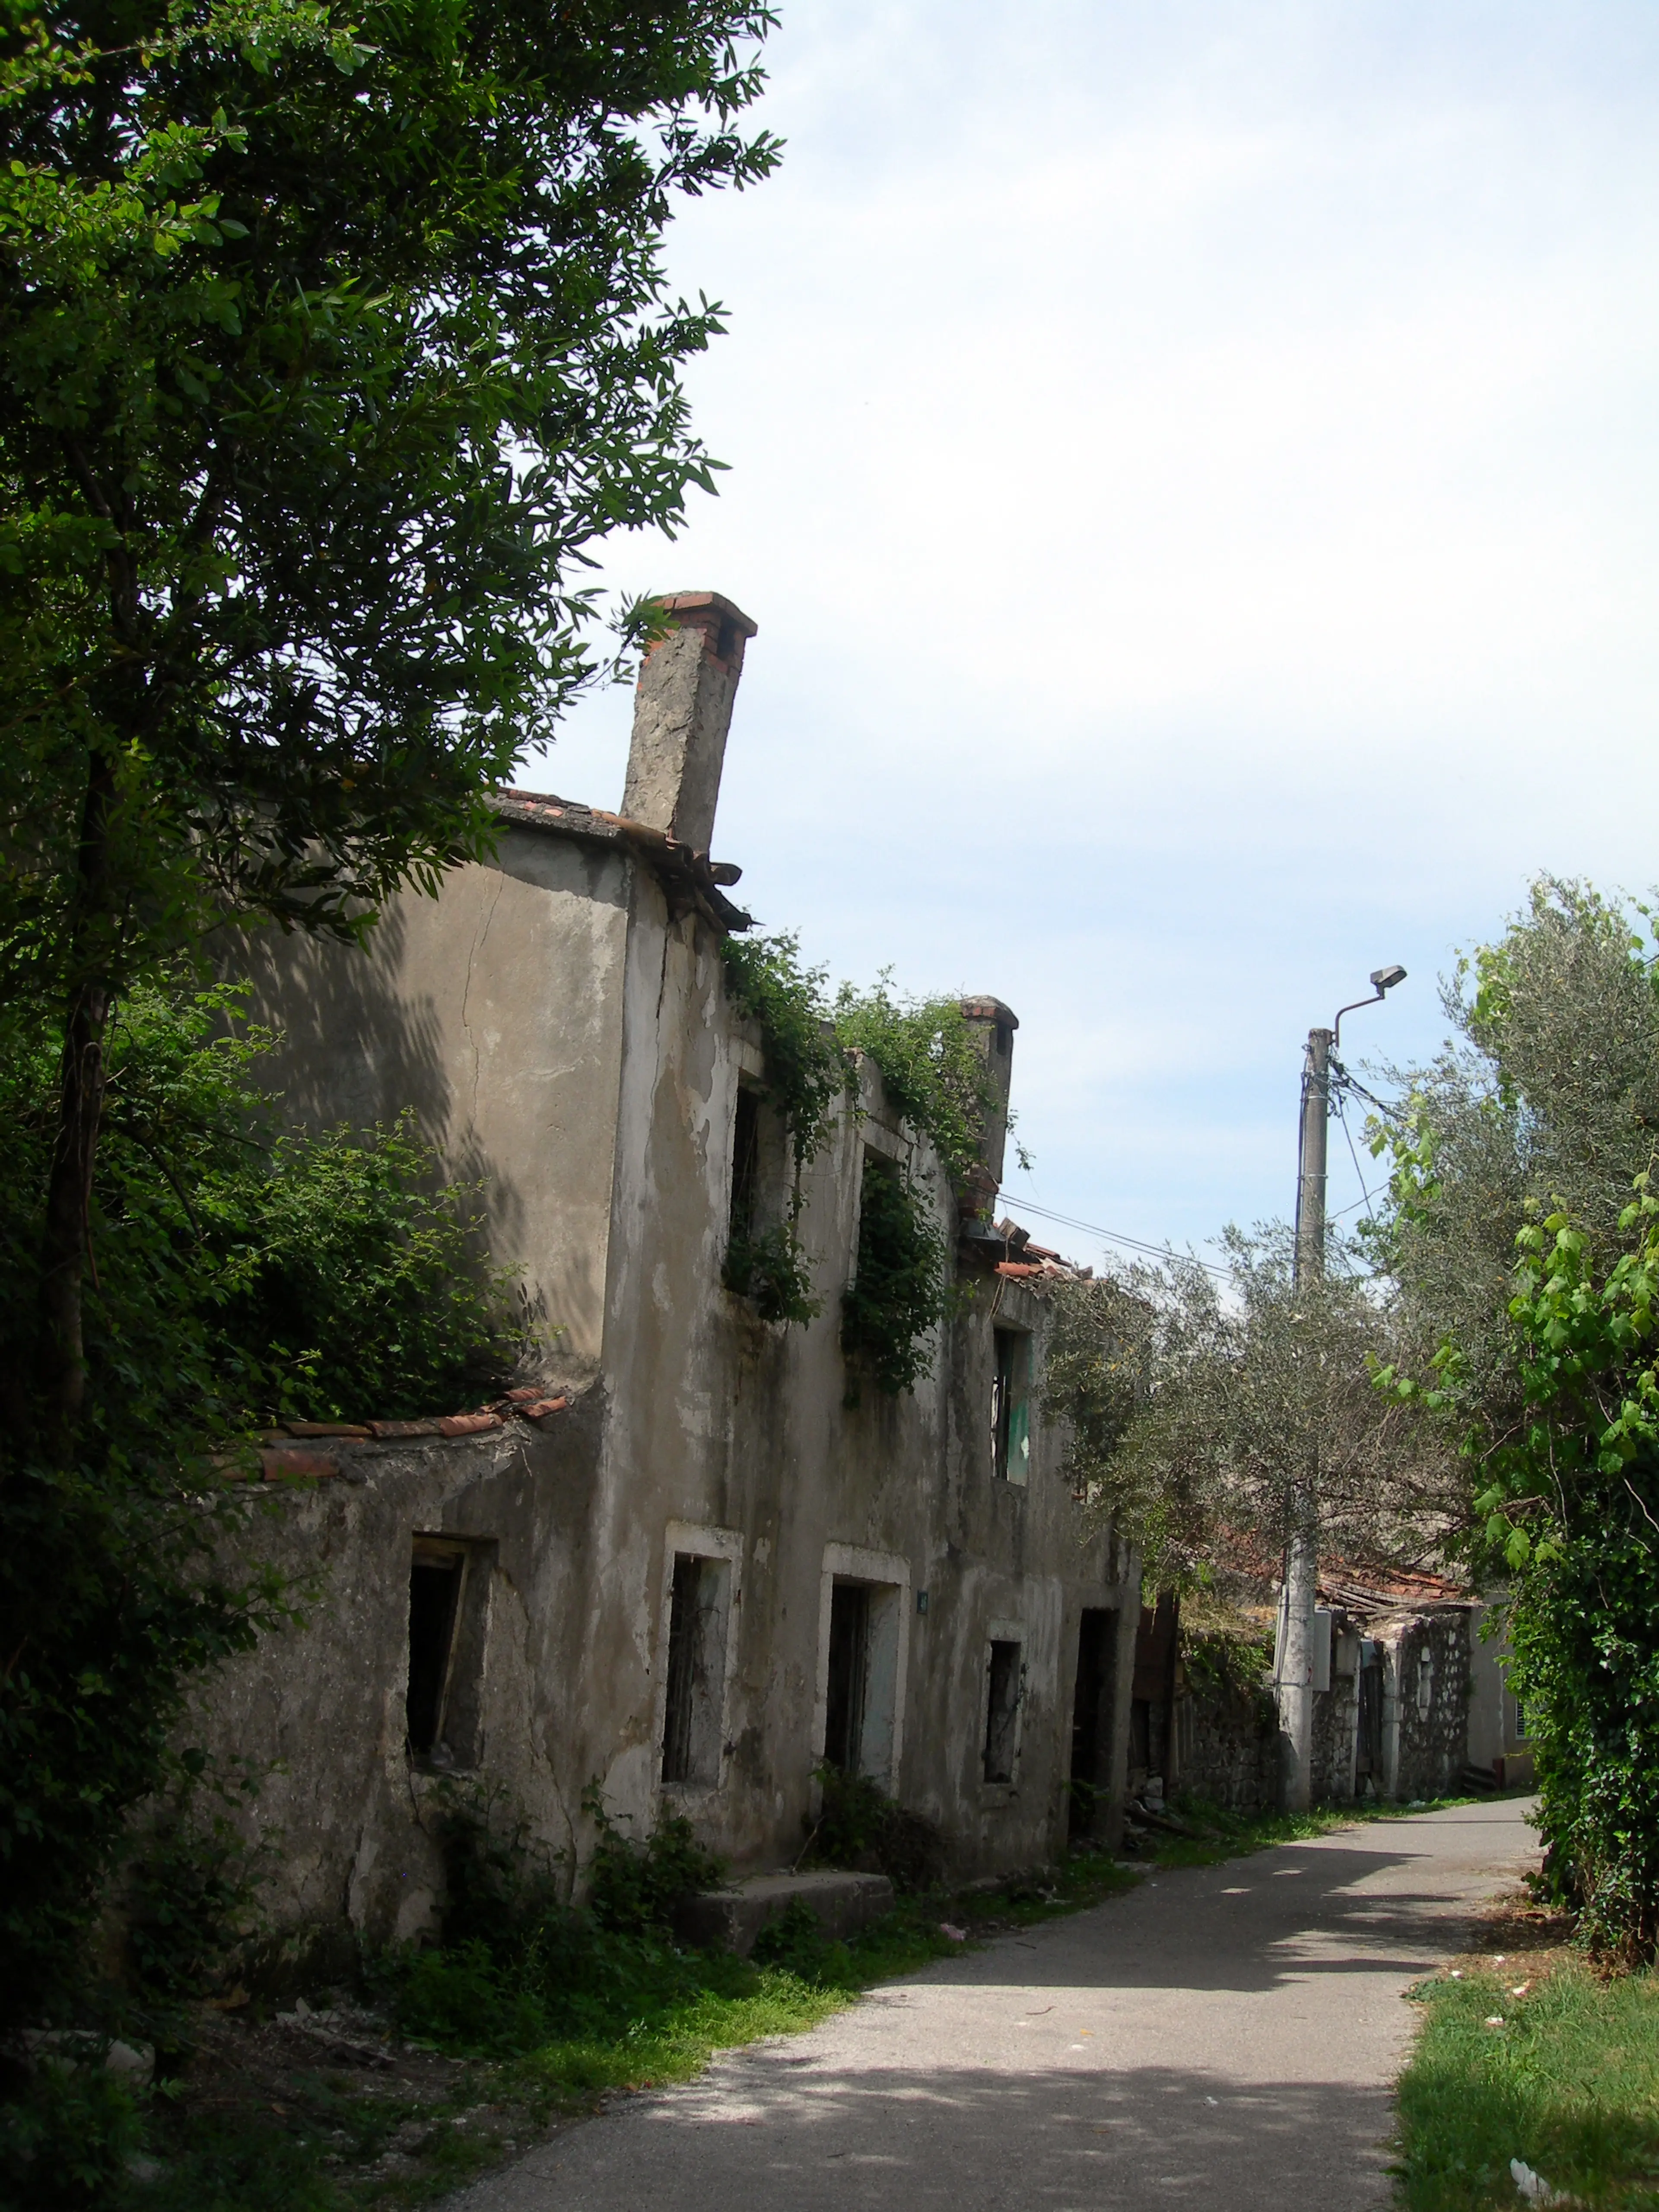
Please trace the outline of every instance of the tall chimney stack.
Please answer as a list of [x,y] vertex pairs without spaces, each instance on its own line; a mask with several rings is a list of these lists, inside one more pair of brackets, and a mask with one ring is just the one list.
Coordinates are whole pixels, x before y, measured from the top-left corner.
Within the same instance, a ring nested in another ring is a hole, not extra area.
[[675,627],[647,654],[637,686],[623,815],[672,836],[696,852],[707,853],[711,843],[726,739],[746,642],[758,627],[724,597],[707,591],[668,595],[660,601]]

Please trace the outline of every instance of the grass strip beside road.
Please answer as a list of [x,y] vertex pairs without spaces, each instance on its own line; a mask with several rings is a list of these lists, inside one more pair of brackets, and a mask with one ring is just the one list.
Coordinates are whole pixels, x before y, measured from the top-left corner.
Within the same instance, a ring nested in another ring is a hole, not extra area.
[[1650,1972],[1604,1979],[1565,1944],[1570,1929],[1561,1917],[1513,1902],[1486,1922],[1486,1945],[1413,1992],[1425,2012],[1420,2036],[1398,2087],[1398,2191],[1407,2212],[1483,2212],[1527,2202],[1510,2166],[1517,2159],[1559,2197],[1534,2199],[1626,2212],[1652,2212],[1659,2204],[1659,1980]]

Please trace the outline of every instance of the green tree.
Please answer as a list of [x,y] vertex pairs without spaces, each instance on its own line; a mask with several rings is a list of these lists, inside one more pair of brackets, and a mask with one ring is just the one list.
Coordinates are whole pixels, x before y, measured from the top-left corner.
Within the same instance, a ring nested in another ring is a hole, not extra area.
[[1320,1553],[1373,1561],[1423,1555],[1449,1524],[1455,1486],[1444,1443],[1413,1405],[1379,1399],[1372,1375],[1393,1344],[1386,1285],[1361,1274],[1334,1239],[1325,1276],[1297,1283],[1289,1231],[1276,1226],[1249,1235],[1231,1227],[1223,1238],[1230,1266],[1224,1279],[1189,1258],[1137,1266],[1121,1278],[1059,1285],[1043,1388],[1047,1413],[1068,1423],[1065,1470],[1092,1512],[1139,1549],[1150,1587],[1226,1587],[1273,1575],[1298,1513],[1313,1511]]
[[583,548],[616,526],[672,526],[714,465],[690,431],[679,374],[720,327],[716,308],[667,299],[659,246],[675,197],[763,178],[777,147],[734,127],[761,82],[749,50],[772,18],[743,0],[575,0],[572,5],[372,0],[350,17],[309,0],[102,0],[67,9],[9,0],[0,64],[0,727],[5,731],[6,987],[62,1010],[62,1101],[41,1225],[41,1352],[58,1450],[71,1442],[86,1387],[82,1287],[110,1007],[130,984],[227,915],[353,935],[398,884],[432,885],[445,864],[487,843],[486,791],[600,667],[584,644]]
[[[456,1411],[489,1393],[515,1352],[510,1310],[469,1254],[468,1192],[434,1190],[436,1160],[408,1131],[281,1136],[256,1076],[267,1036],[236,1021],[237,994],[131,988],[112,1018],[106,1108],[90,1211],[98,1288],[88,1302],[89,1378],[80,1451],[70,1467],[19,1455],[0,1503],[0,2029],[39,2020],[75,1998],[80,1942],[109,1868],[129,1846],[131,1808],[185,1763],[167,1753],[191,1680],[290,1612],[293,1597],[252,1565],[269,1492],[242,1480],[250,1426],[276,1418],[332,1419]],[[15,1172],[0,1181],[0,1344],[25,1342],[32,1322],[33,1250],[56,1111],[56,1039],[0,1030],[0,1114]]]
[[1659,1211],[1648,1184],[1659,1122],[1659,983],[1650,942],[1625,910],[1584,886],[1542,878],[1501,939],[1462,961],[1445,996],[1460,1040],[1428,1067],[1406,1073],[1403,1115],[1375,1137],[1392,1162],[1391,1204],[1376,1243],[1398,1283],[1403,1356],[1382,1378],[1398,1397],[1426,1405],[1461,1449],[1462,1547],[1492,1587],[1507,1589],[1507,1622],[1537,1759],[1549,1878],[1598,1952],[1626,1961],[1651,1959],[1659,1945],[1659,1378],[1654,1358]]

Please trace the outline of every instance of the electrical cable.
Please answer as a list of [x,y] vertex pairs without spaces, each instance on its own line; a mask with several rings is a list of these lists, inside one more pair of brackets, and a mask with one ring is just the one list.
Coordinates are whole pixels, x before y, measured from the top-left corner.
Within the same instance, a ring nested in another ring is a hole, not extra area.
[[[1158,1259],[1170,1259],[1176,1256],[1170,1247],[1152,1244],[1043,1207],[1005,1188],[998,1195],[1006,1199],[1011,1206],[1048,1221],[1102,1238],[1107,1243],[1119,1245]],[[1194,1259],[1191,1262],[1217,1276],[1231,1278],[1232,1268]]]
[[1338,1116],[1344,1132],[1362,1194],[1362,1199],[1368,1214],[1375,1226],[1376,1218],[1370,1194],[1365,1185],[1351,1131],[1347,1123],[1345,1109],[1339,1105]]

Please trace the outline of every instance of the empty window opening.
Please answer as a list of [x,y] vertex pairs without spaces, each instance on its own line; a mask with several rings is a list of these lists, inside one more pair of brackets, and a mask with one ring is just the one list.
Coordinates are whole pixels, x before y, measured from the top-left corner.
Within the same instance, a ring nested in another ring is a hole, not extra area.
[[754,1234],[760,1161],[760,1105],[756,1093],[745,1086],[738,1090],[735,1114],[729,1225],[731,1241],[735,1244],[747,1242]]
[[998,1328],[993,1330],[994,1358],[991,1417],[994,1471],[997,1479],[1024,1486],[1027,1479],[1030,1451],[1028,1388],[1030,1338],[1023,1331]]
[[825,1762],[851,1774],[864,1771],[862,1759],[870,1668],[870,1585],[837,1579],[831,1594],[824,1755]]
[[483,1679],[493,1545],[480,1541],[418,1534],[413,1538],[410,1585],[406,1740],[410,1754],[423,1762],[444,1769],[476,1765],[481,1755]]
[[1022,1692],[1022,1645],[1015,1641],[994,1641],[990,1644],[987,1713],[983,1753],[983,1775],[987,1784],[1012,1784],[1014,1779],[1018,1749],[1018,1726]]
[[1434,1697],[1434,1662],[1431,1652],[1426,1648],[1420,1651],[1419,1659],[1416,1702],[1419,1716],[1426,1718],[1431,1711]]
[[665,1784],[709,1787],[720,1780],[731,1566],[725,1559],[678,1553],[674,1561],[671,1600],[661,1775]]
[[820,1657],[823,1730],[821,1754],[823,1761],[849,1773],[866,1776],[885,1790],[894,1790],[902,1730],[902,1688],[910,1599],[908,1587],[894,1582],[870,1580],[855,1573],[830,1577]]
[[1073,1698],[1070,1773],[1071,1789],[1069,1821],[1072,1834],[1081,1837],[1091,1833],[1097,1813],[1105,1800],[1112,1772],[1111,1742],[1115,1705],[1117,1613],[1106,1608],[1086,1608],[1081,1613]]

